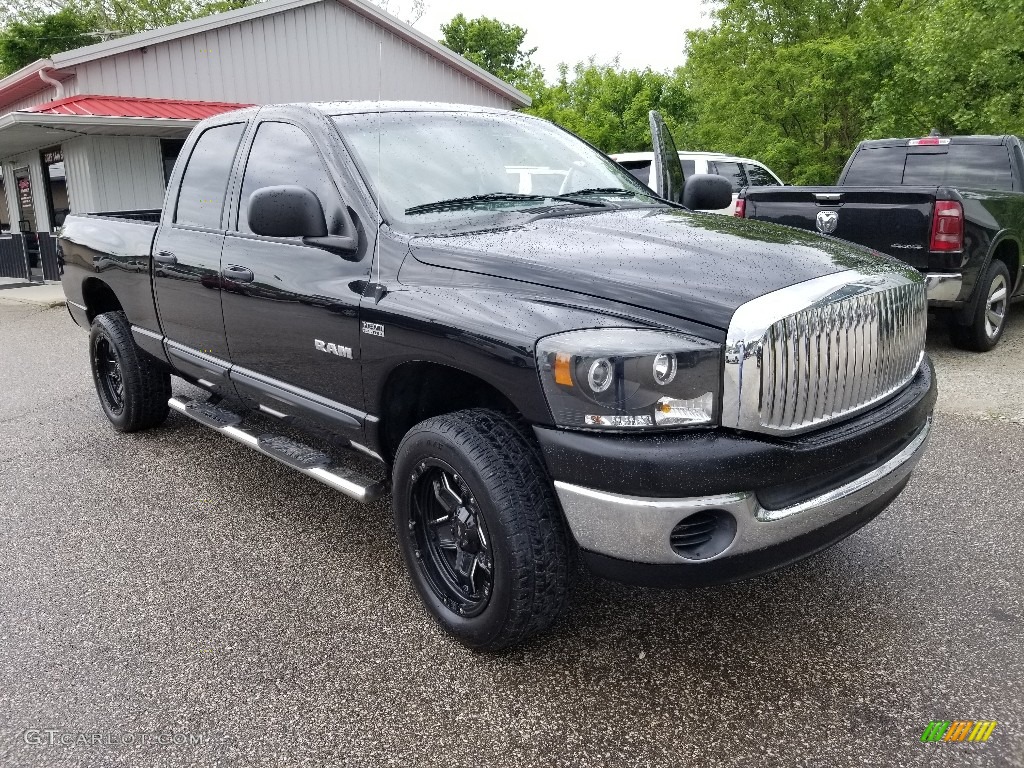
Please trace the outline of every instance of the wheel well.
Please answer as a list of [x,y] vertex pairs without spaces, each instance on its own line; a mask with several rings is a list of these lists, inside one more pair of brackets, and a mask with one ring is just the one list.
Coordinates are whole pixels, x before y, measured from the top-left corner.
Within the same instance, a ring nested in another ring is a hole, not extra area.
[[1009,240],[1004,240],[997,246],[992,259],[1002,261],[1006,264],[1010,274],[1011,282],[1010,290],[1012,291],[1016,286],[1020,265],[1020,247],[1015,241]]
[[104,282],[96,278],[89,278],[83,284],[83,300],[86,306],[87,316],[90,322],[98,315],[106,312],[117,311],[122,311],[122,307],[111,288]]
[[428,418],[469,408],[482,407],[494,409],[515,418],[521,416],[514,405],[494,387],[478,377],[460,370],[436,363],[414,362],[401,365],[390,374],[383,390],[382,402],[387,416],[383,419],[380,431],[383,451],[387,460],[392,460],[403,437],[414,425]]

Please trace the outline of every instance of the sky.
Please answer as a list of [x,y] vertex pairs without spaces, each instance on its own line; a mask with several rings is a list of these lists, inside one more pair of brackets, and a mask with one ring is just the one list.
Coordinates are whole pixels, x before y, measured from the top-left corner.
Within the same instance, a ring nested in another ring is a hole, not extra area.
[[[669,70],[683,63],[684,31],[709,26],[706,7],[700,0],[645,0],[636,4],[605,3],[582,0],[426,0],[426,12],[415,25],[418,30],[437,40],[441,35],[440,27],[461,11],[468,18],[486,16],[527,29],[526,46],[538,48],[532,59],[544,69],[547,80],[555,79],[559,62],[573,64],[594,55],[599,63],[609,63],[618,55],[621,67],[641,69],[648,67],[657,71]],[[400,18],[411,4],[408,0],[391,0],[392,9]]]

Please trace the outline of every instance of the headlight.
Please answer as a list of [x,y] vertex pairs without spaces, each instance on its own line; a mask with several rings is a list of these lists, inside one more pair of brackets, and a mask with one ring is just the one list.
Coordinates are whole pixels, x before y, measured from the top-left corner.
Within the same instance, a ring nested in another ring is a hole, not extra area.
[[537,343],[537,357],[542,383],[555,424],[566,427],[605,429],[673,428],[717,425],[719,416],[719,388],[722,348],[718,344],[684,334],[638,329],[595,329],[567,332],[543,338]]

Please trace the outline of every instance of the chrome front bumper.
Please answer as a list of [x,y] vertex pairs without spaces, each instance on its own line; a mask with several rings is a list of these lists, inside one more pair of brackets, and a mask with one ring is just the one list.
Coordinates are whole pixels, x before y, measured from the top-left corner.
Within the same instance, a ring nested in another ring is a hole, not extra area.
[[929,302],[952,302],[957,300],[962,288],[963,279],[961,273],[929,273],[925,275],[927,297]]
[[[555,487],[571,530],[581,548],[590,552],[633,562],[657,564],[700,564],[770,547],[811,532],[854,513],[897,488],[911,473],[924,453],[930,433],[930,417],[911,442],[888,461],[845,485],[791,507],[773,510],[763,509],[752,492],[678,499],[623,496],[556,481]],[[677,554],[670,545],[670,532],[682,519],[702,510],[720,510],[730,513],[737,522],[736,536],[728,547],[713,557],[697,560]]]

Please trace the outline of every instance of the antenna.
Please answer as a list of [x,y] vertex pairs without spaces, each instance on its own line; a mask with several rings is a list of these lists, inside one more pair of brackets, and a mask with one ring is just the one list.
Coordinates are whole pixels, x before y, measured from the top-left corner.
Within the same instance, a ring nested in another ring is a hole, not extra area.
[[377,187],[375,199],[377,226],[374,242],[374,258],[377,272],[375,292],[376,302],[380,301],[384,293],[380,281],[381,268],[380,261],[380,244],[382,221],[380,206],[380,199],[383,187],[381,149],[381,135],[382,131],[381,120],[382,74],[382,54],[383,42],[379,38],[378,45],[378,83],[377,114],[378,144],[377,151]]

